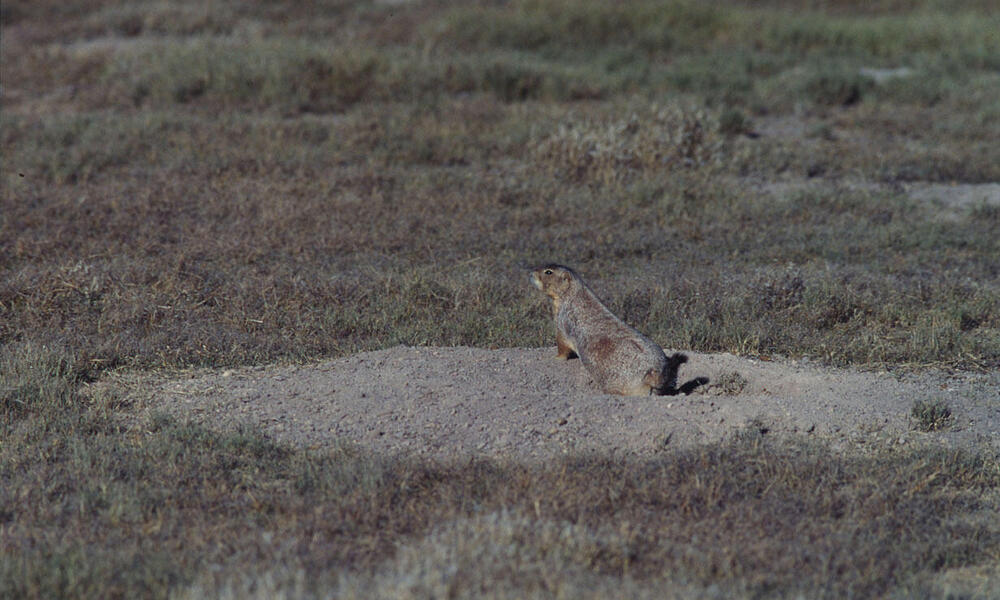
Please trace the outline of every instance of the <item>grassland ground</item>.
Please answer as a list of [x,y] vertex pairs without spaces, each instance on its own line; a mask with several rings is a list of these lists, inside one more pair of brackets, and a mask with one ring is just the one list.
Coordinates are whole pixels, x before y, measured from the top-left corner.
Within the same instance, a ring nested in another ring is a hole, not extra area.
[[402,346],[313,364],[219,370],[203,369],[168,375],[124,373],[87,387],[89,397],[113,394],[127,399],[133,409],[126,422],[138,427],[157,414],[190,421],[223,433],[249,426],[279,442],[306,448],[321,448],[344,441],[381,453],[451,460],[473,456],[541,462],[573,453],[647,456],[671,449],[721,442],[741,433],[748,423],[773,435],[802,434],[842,449],[932,442],[943,447],[1000,451],[1000,380],[996,374],[924,372],[905,376],[824,367],[807,361],[762,361],[725,354],[688,353],[690,360],[681,370],[681,383],[705,376],[710,382],[687,396],[626,398],[601,394],[579,361],[555,361],[553,347],[528,349],[414,348]]
[[[564,389],[587,382],[582,370],[570,377],[553,360],[542,370],[542,391],[501,367],[488,377],[508,383],[507,391],[490,388],[477,396],[439,384],[457,366],[476,366],[465,355],[540,363],[539,351],[398,348],[344,359],[342,365],[248,369],[138,385],[136,397],[103,380],[78,392],[66,377],[71,361],[40,355],[22,369],[25,412],[7,427],[1,453],[4,556],[0,595],[11,597],[148,595],[180,598],[563,597],[715,598],[769,596],[993,597],[998,579],[1000,470],[994,435],[972,444],[954,434],[997,424],[969,418],[977,402],[997,412],[987,388],[971,394],[977,376],[966,380],[964,404],[935,385],[914,385],[857,373],[886,404],[869,402],[856,381],[838,395],[839,370],[791,368],[773,363],[737,366],[747,377],[710,394],[673,400],[678,410],[665,410],[665,401],[629,401]],[[960,430],[925,433],[898,429],[914,389],[926,397],[948,397]],[[353,426],[329,412],[327,397],[297,403],[318,381],[347,398],[353,371],[370,380],[357,386]],[[836,422],[820,415],[814,432],[789,433],[799,410],[821,411],[838,402]],[[258,411],[238,409],[251,387],[267,395],[275,423],[253,422]],[[537,450],[529,458],[505,451],[504,436]],[[716,428],[717,437],[699,441],[684,434],[694,427]],[[737,413],[751,403],[763,413],[741,425]],[[502,420],[531,426],[525,441]],[[334,435],[314,435],[324,425],[339,425]],[[761,386],[773,386],[768,413]],[[722,370],[747,360],[730,356]],[[733,421],[724,435],[718,415]],[[412,390],[399,378],[415,375]]]
[[[666,348],[911,376],[993,378],[1000,366],[1000,17],[991,2],[922,0],[717,2],[230,2],[7,1],[0,5],[0,460],[0,595],[17,597],[324,596],[472,595],[492,587],[498,597],[606,596],[621,588],[638,597],[675,589],[677,596],[988,596],[997,586],[997,456],[980,446],[881,444],[859,453],[800,436],[736,435],[647,457],[570,456],[541,465],[491,458],[464,463],[382,454],[344,443],[320,450],[284,444],[265,428],[220,432],[166,413],[126,426],[138,405],[124,392],[89,393],[117,377],[141,379],[192,369],[288,368],[398,347],[536,348],[552,343],[549,316],[518,267],[551,259],[570,263],[600,290],[614,310]],[[913,419],[939,437],[960,423],[962,401],[944,389],[913,399]],[[726,374],[716,390],[741,390],[750,368]]]

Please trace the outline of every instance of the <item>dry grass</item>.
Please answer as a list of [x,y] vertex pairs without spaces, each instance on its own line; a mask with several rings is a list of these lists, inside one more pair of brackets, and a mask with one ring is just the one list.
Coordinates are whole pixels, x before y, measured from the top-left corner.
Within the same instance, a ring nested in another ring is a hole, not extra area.
[[[524,131],[524,109],[477,98],[448,102],[448,110],[424,115],[389,106],[382,115],[366,109],[344,120],[224,119],[214,122],[157,112],[114,118],[109,114],[63,117],[39,128],[15,123],[5,130],[32,176],[7,178],[2,251],[7,276],[0,285],[0,300],[9,312],[0,329],[6,339],[21,339],[29,332],[41,342],[68,345],[97,367],[248,363],[343,353],[395,343],[507,345],[539,344],[544,315],[516,267],[556,257],[572,262],[638,325],[666,345],[747,353],[809,354],[840,364],[948,363],[969,367],[995,364],[1000,350],[995,272],[997,244],[990,210],[974,207],[945,220],[934,205],[914,203],[898,192],[831,187],[777,195],[745,188],[724,171],[727,151],[712,123],[677,107],[661,125],[657,112],[636,114],[637,131],[628,133],[629,121],[586,120],[572,128],[558,123]],[[516,150],[533,159],[530,164],[488,167]],[[19,138],[43,132],[32,148]]]
[[[0,595],[37,597],[212,595],[366,596],[448,592],[470,597],[492,584],[498,597],[656,595],[667,582],[683,596],[944,596],[937,582],[952,569],[988,569],[997,562],[995,455],[881,449],[877,458],[844,455],[796,441],[762,442],[752,431],[733,443],[637,462],[589,456],[535,468],[499,463],[419,464],[345,448],[314,454],[277,446],[249,431],[223,437],[161,418],[139,433],[115,425],[123,401],[110,396],[85,406],[76,388],[108,369],[257,364],[338,355],[397,344],[542,345],[547,314],[517,267],[548,260],[572,263],[625,318],[669,348],[801,356],[860,367],[994,369],[1000,366],[999,211],[988,201],[960,207],[911,200],[906,185],[1000,181],[1000,85],[997,11],[982,1],[890,0],[879,2],[671,2],[353,3],[87,2],[4,2],[0,7],[0,152],[0,382],[3,440],[0,450]],[[916,74],[879,81],[864,69],[900,67]]]

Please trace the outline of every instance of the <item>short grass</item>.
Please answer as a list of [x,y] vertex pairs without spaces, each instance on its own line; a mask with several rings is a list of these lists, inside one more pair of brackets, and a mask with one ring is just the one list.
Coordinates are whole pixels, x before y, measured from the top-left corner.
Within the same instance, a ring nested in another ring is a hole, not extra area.
[[[908,191],[927,183],[972,185],[1000,181],[1000,21],[990,2],[925,0],[618,3],[115,2],[4,2],[0,8],[0,330],[3,427],[0,527],[4,596],[246,595],[257,584],[234,573],[263,572],[277,591],[336,589],[344,596],[403,595],[413,572],[458,571],[456,595],[468,594],[520,564],[534,570],[507,596],[604,594],[633,583],[636,597],[669,580],[696,595],[934,595],[939,572],[997,563],[996,529],[978,516],[995,508],[996,462],[991,455],[889,451],[872,461],[797,442],[708,447],[647,462],[576,458],[538,469],[509,464],[429,465],[367,455],[353,448],[317,455],[275,446],[252,431],[223,437],[163,418],[132,434],[115,424],[123,402],[110,396],[85,406],[77,388],[112,368],[154,369],[293,362],[403,344],[534,346],[551,343],[549,316],[522,268],[546,260],[574,265],[617,312],[668,348],[801,357],[864,368],[996,369],[1000,364],[1000,211],[994,203],[917,202]],[[494,540],[510,542],[512,561],[488,571]],[[461,556],[437,555],[443,540],[468,540]],[[751,516],[788,515],[765,524]],[[946,537],[953,524],[969,536]],[[810,475],[831,486],[807,486]]]

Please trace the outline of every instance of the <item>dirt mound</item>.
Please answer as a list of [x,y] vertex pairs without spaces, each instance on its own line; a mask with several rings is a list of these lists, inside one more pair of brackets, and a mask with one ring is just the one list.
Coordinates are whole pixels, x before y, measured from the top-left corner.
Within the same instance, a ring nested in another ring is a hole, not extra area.
[[[837,444],[863,445],[876,441],[905,443],[928,438],[952,445],[990,444],[1000,448],[1000,373],[947,375],[936,371],[906,376],[832,369],[796,361],[767,362],[722,354],[689,353],[690,361],[681,368],[681,382],[706,375],[711,383],[686,396],[625,398],[598,393],[579,361],[556,361],[554,348],[488,350],[472,348],[397,347],[304,366],[192,372],[183,376],[129,381],[127,385],[135,395],[141,389],[140,412],[159,411],[224,429],[242,423],[257,425],[280,441],[320,448],[343,440],[380,451],[451,457],[476,454],[541,459],[565,452],[607,451],[642,454],[673,447],[717,440],[752,427],[765,433],[796,432],[829,438]],[[947,429],[925,434],[914,429],[913,404],[920,401],[945,401],[953,413]]]

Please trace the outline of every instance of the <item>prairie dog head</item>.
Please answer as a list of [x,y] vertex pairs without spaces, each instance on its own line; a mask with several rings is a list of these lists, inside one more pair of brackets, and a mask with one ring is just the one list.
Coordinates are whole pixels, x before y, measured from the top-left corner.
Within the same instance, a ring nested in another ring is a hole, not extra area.
[[532,283],[540,290],[548,296],[557,300],[567,295],[577,284],[578,277],[570,268],[555,264],[549,264],[533,269],[531,276]]

